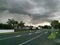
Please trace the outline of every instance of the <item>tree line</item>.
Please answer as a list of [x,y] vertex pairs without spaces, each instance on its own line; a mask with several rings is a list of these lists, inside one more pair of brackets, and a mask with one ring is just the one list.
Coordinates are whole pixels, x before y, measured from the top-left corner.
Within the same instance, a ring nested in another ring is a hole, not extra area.
[[0,29],[13,29],[13,26],[12,26],[8,24],[6,24],[0,23]]
[[[7,24],[0,23],[0,29],[14,29],[15,32],[26,29],[23,27],[29,27],[30,30],[34,29],[33,28],[33,26],[25,26],[25,23],[22,21],[19,22],[13,19],[8,19]],[[53,28],[56,29],[60,29],[60,22],[57,20],[53,20],[53,22],[52,20],[50,24],[52,25],[50,26],[47,25],[41,26],[36,27],[37,30],[38,28],[39,27],[43,29],[49,29]]]

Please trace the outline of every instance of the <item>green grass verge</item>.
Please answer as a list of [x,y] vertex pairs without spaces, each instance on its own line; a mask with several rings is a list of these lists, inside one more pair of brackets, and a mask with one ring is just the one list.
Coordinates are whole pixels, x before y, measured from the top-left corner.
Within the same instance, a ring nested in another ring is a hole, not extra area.
[[18,35],[21,35],[27,33],[29,31],[19,31],[21,32],[16,32],[4,33],[0,33],[0,38],[10,37]]
[[56,32],[52,32],[48,37],[48,39],[55,39],[56,37]]
[[13,32],[4,33],[0,33],[0,38],[10,37],[13,36],[20,35],[31,32],[35,32],[37,30],[30,30],[32,31],[28,30],[25,30],[25,31]]
[[[29,30],[25,30],[25,31],[13,32],[1,33],[0,34],[1,35],[14,35],[19,34],[23,34],[27,32],[29,32]],[[35,32],[37,30],[31,30],[31,32]]]

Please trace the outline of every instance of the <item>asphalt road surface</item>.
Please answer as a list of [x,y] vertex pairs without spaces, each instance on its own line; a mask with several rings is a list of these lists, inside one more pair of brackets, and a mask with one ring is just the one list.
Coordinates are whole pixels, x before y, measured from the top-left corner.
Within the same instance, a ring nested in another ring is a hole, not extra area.
[[[48,40],[47,38],[49,34],[46,30],[44,31],[39,31],[41,30],[34,32],[30,32],[18,35],[10,36],[5,37],[1,38],[0,39],[0,45],[58,45],[56,43],[51,40]],[[1,37],[2,37],[2,36],[1,35]]]

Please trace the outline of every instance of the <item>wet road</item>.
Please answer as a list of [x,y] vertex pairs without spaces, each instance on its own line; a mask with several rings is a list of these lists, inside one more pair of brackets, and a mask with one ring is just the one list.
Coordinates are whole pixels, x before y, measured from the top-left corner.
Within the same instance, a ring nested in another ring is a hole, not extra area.
[[56,43],[51,40],[48,40],[47,38],[49,34],[46,30],[44,31],[36,30],[38,31],[32,32],[28,32],[23,34],[11,36],[9,38],[8,36],[3,38],[0,38],[0,45],[56,45]]

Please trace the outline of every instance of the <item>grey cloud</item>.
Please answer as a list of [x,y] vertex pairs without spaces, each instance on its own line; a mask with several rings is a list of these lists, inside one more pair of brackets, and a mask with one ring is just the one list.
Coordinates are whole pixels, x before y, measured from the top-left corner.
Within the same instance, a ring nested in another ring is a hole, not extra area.
[[6,0],[0,0],[0,12],[2,12],[8,9],[7,7],[7,3]]
[[[12,14],[10,13],[15,14],[23,14],[25,16],[28,15],[31,19],[32,17],[31,22],[31,23],[35,24],[47,21],[48,22],[52,21],[51,20],[51,17],[54,17],[54,15],[51,15],[57,11],[58,3],[58,1],[54,0],[0,0],[0,12],[7,10],[9,11],[9,14]],[[25,18],[26,17],[24,17],[24,18]],[[49,20],[49,18],[50,18],[50,19]],[[29,20],[29,19],[28,18],[28,20]]]
[[45,15],[34,15],[33,17],[32,15],[32,20],[30,21],[34,24],[38,24],[44,22],[50,22],[52,21],[48,18],[51,18],[53,16]]
[[[5,1],[3,0],[2,2],[5,2],[5,3],[3,3],[4,4],[3,7],[4,7],[4,5],[6,5],[6,4],[5,4],[7,2],[8,5],[7,5],[8,10],[12,13],[22,13],[25,14],[25,13],[29,13],[28,11],[30,11],[29,9],[34,9],[36,7],[37,8],[39,7],[39,8],[42,7],[42,8],[48,8],[48,10],[52,10],[54,8],[55,9],[57,5],[57,3],[54,1],[53,0],[35,0],[30,2],[32,2],[36,3],[37,5],[31,4],[28,2],[28,0],[21,0],[18,2],[18,0],[16,1],[16,0],[14,0],[12,1],[12,0],[8,0],[8,1],[5,0]],[[46,3],[42,5],[41,2]],[[11,8],[10,7],[11,6]],[[1,4],[2,4],[2,3]]]

